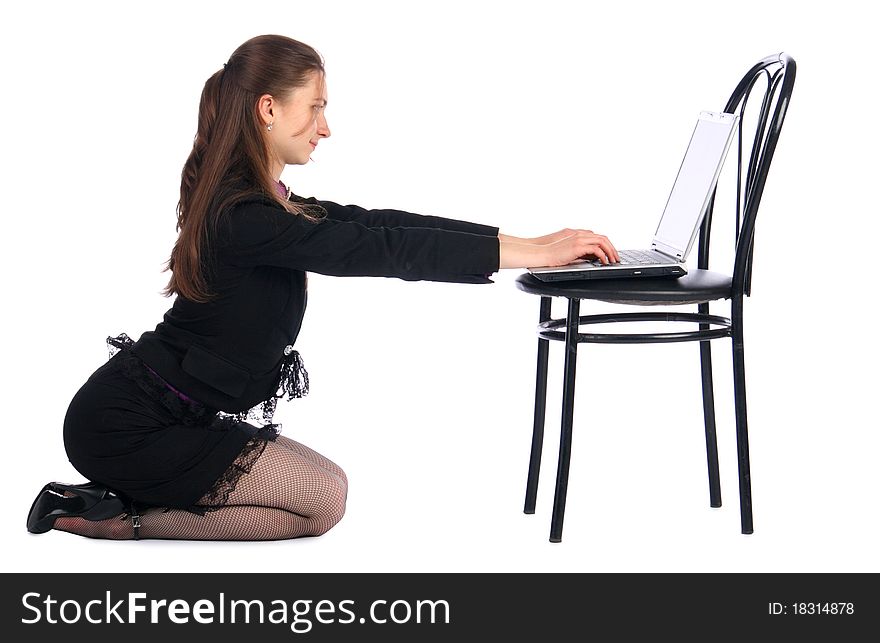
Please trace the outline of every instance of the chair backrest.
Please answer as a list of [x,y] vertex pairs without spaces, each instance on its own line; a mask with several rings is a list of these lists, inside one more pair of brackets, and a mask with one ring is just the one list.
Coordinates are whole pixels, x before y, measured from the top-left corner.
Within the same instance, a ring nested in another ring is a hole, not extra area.
[[[747,72],[735,89],[723,110],[728,113],[740,113],[737,160],[736,228],[736,243],[733,276],[733,295],[750,295],[755,222],[767,176],[792,93],[796,72],[796,62],[784,52],[763,58]],[[743,148],[745,107],[760,78],[766,79],[766,87],[758,113],[754,139],[749,147]],[[699,240],[698,265],[699,269],[708,269],[710,233],[715,196],[714,192],[701,227]]]

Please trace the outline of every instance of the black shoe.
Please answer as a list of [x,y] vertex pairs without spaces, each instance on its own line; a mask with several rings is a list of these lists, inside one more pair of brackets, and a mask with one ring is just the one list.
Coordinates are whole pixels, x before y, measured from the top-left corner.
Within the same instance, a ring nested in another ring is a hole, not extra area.
[[[38,534],[49,531],[58,517],[79,517],[96,521],[114,517],[126,512],[127,504],[116,493],[105,486],[92,482],[76,485],[71,485],[53,482],[46,485],[41,491],[33,503],[27,519],[27,528],[29,532]],[[64,496],[65,491],[72,492],[73,496]]]

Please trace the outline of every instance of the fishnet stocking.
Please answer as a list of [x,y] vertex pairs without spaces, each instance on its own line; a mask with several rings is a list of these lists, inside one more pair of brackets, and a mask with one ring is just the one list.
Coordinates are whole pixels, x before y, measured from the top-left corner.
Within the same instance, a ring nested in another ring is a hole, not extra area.
[[[181,509],[148,508],[141,513],[141,526],[139,532],[140,538],[208,540],[271,540],[321,535],[337,524],[344,514],[347,494],[347,478],[340,467],[314,451],[292,440],[280,437],[274,442],[267,442],[263,452],[249,473],[241,477],[236,488],[230,495],[226,505],[214,508],[202,517]],[[58,518],[53,528],[93,538],[120,539],[133,539],[133,527],[130,519],[125,514],[107,520],[91,521],[81,518]]]
[[[147,509],[141,516],[140,538],[195,540],[276,540],[324,534],[309,519],[281,509],[253,506],[226,506],[201,516],[180,509]],[[100,521],[91,521],[81,518],[58,518],[54,528],[88,537],[102,539],[128,540],[133,538],[133,524],[125,513],[117,517]]]
[[347,492],[348,483],[346,475],[342,469],[333,462],[317,452],[304,445],[284,436],[278,436],[276,442],[308,459],[337,476]]

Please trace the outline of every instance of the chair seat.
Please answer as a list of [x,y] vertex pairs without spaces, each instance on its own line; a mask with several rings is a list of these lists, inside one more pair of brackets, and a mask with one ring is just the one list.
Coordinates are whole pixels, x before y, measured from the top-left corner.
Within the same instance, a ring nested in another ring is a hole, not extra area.
[[537,295],[596,300],[611,303],[638,305],[698,304],[721,299],[730,299],[732,290],[732,277],[723,274],[706,270],[695,269],[680,278],[632,278],[545,282],[538,279],[529,273],[522,274],[516,280],[516,287],[525,292]]

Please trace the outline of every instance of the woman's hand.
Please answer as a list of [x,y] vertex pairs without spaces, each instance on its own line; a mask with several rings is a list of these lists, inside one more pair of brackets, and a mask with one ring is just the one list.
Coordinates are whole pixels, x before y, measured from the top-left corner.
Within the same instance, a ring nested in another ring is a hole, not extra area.
[[[557,232],[539,237],[524,239],[524,242],[539,245],[547,245],[561,240],[573,235],[578,230],[566,228]],[[584,232],[593,232],[588,230],[587,230]]]
[[565,265],[582,258],[597,258],[604,263],[619,262],[619,255],[608,238],[588,230],[567,229],[552,234],[530,239],[522,239],[499,234],[500,248],[500,268],[524,268]]
[[506,242],[510,242],[533,245],[546,245],[562,239],[575,233],[576,230],[567,228],[557,232],[539,237],[533,238],[523,238],[502,234],[498,235],[500,241]]
[[567,229],[546,237],[558,237],[557,239],[539,247],[543,249],[542,258],[545,262],[541,266],[562,266],[584,258],[597,258],[604,264],[615,263],[621,261],[616,249],[607,237],[594,233],[589,230],[571,230]]

